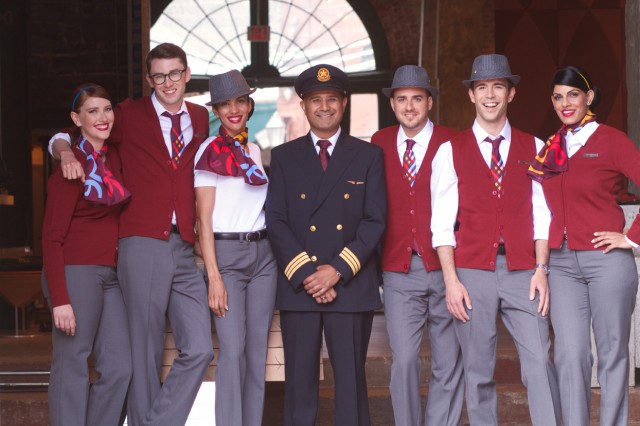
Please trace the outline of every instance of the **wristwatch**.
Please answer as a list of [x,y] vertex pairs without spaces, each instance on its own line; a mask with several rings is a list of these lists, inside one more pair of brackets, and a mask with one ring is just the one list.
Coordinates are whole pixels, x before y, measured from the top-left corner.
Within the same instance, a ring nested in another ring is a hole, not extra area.
[[535,267],[537,269],[542,269],[545,273],[545,275],[549,275],[550,269],[548,265],[546,264],[536,264]]

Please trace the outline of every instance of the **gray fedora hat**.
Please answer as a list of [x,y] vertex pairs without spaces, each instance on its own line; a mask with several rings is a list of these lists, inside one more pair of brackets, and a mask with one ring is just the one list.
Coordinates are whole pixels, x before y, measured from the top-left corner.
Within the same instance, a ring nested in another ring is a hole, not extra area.
[[214,75],[210,77],[209,82],[211,101],[206,103],[206,105],[212,105],[231,99],[250,94],[256,92],[255,88],[251,89],[240,71],[236,70],[232,70],[225,73]]
[[431,86],[429,77],[425,68],[414,65],[405,65],[398,68],[394,74],[394,77],[390,88],[383,88],[382,91],[385,96],[391,97],[394,90],[400,88],[410,88],[408,87],[422,88],[428,91],[432,97],[436,98],[438,93],[437,87]]
[[470,80],[463,80],[463,84],[467,87],[471,87],[474,81],[487,80],[492,80],[502,78],[509,80],[514,86],[518,84],[521,76],[512,74],[506,56],[497,54],[487,54],[476,57],[473,63]]

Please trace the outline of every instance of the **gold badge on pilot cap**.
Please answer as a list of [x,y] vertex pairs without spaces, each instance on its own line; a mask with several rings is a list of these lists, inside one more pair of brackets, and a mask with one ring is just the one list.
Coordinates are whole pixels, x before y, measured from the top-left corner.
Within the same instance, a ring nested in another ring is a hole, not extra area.
[[331,78],[329,70],[326,68],[320,68],[317,73],[317,80],[321,82],[325,82],[330,81]]

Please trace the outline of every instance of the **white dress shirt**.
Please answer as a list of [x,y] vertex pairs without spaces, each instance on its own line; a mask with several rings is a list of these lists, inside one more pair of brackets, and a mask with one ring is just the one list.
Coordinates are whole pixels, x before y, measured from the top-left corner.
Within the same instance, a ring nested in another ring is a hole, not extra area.
[[339,128],[337,132],[328,139],[323,139],[319,137],[312,131],[310,131],[310,136],[311,136],[316,153],[319,155],[320,147],[316,143],[320,140],[327,140],[332,143],[327,149],[328,154],[331,156],[337,142],[341,133],[341,128]]
[[[246,184],[243,177],[229,176],[223,176],[211,171],[201,170],[194,170],[194,187],[216,187],[215,202],[212,217],[212,226],[213,232],[250,232],[265,229],[265,213],[263,208],[265,203],[268,185],[250,185]],[[260,148],[254,143],[248,143],[249,155],[257,166],[263,171]],[[215,137],[210,137],[200,145],[193,164],[197,164],[206,148]]]
[[424,127],[415,137],[409,138],[405,133],[401,125],[397,135],[397,147],[399,159],[402,166],[404,155],[406,151],[406,140],[411,139],[415,141],[413,152],[415,156],[415,160],[416,170],[419,171],[426,153],[430,140],[432,136],[434,127],[432,122],[429,119]]
[[[432,201],[432,213],[431,228],[433,235],[432,244],[434,248],[441,246],[456,246],[454,227],[458,210],[458,178],[454,167],[451,143],[447,142],[441,145],[432,163],[431,191]],[[551,215],[545,200],[541,184],[532,180],[532,192],[534,239],[547,240]],[[473,132],[486,165],[490,168],[492,144],[483,140],[487,137],[494,139],[499,136],[505,137],[498,148],[505,167],[508,160],[508,156],[511,140],[511,127],[508,121],[498,135],[490,135],[475,121],[472,128]],[[535,137],[536,153],[544,146],[544,142]]]

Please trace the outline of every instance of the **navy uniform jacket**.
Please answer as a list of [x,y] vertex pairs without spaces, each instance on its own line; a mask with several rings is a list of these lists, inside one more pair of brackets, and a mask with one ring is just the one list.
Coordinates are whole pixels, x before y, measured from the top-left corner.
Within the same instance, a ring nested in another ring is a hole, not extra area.
[[[266,220],[271,244],[279,266],[276,306],[279,310],[300,311],[357,312],[374,310],[381,306],[378,286],[380,281],[377,248],[384,231],[386,218],[386,196],[382,150],[378,147],[347,135],[342,131],[330,159],[327,171],[323,171],[310,134],[282,145],[272,150],[270,180],[266,206]],[[337,298],[330,304],[319,304],[306,292],[302,283],[304,279],[315,272],[317,265],[330,264],[343,276],[335,287]]]

